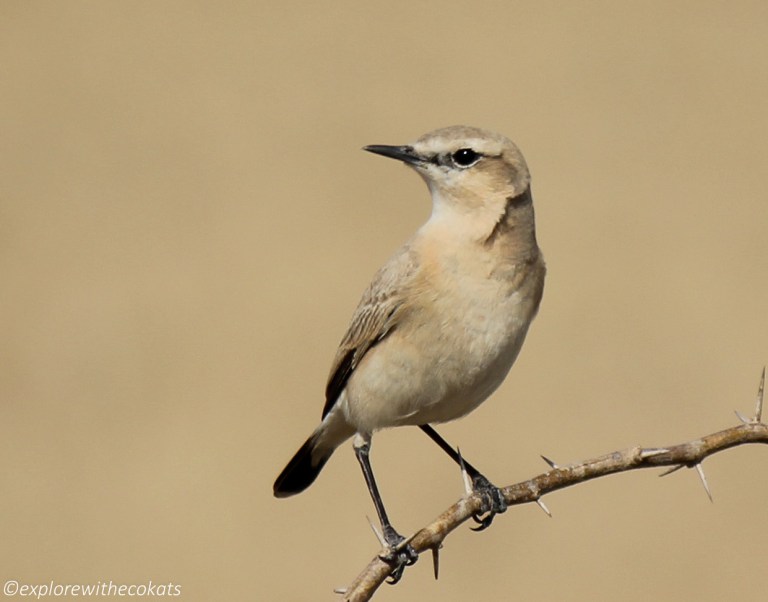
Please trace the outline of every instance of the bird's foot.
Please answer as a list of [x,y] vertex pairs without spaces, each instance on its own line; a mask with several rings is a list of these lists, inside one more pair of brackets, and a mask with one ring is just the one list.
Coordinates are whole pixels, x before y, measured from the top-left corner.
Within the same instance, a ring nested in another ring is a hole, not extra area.
[[479,525],[471,529],[474,531],[482,531],[489,527],[496,515],[505,512],[508,507],[501,490],[490,482],[486,477],[478,473],[472,477],[472,483],[473,491],[481,496],[483,501],[481,509],[478,513],[472,515],[472,519]]
[[387,552],[378,557],[391,566],[392,569],[387,580],[388,584],[395,584],[400,580],[403,574],[405,567],[413,565],[418,560],[418,554],[410,544],[409,542],[411,538],[407,539],[402,536],[389,525],[383,527],[382,534],[387,546]]

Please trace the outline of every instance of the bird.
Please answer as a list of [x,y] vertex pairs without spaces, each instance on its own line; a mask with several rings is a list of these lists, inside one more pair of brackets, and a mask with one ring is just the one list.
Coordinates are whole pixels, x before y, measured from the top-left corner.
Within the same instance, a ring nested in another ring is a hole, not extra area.
[[393,566],[391,576],[395,581],[417,557],[403,537],[391,525],[374,478],[369,458],[372,434],[387,427],[418,426],[470,475],[474,490],[483,493],[488,515],[475,517],[481,528],[487,527],[494,515],[507,509],[500,491],[437,433],[431,425],[459,419],[474,410],[498,388],[515,362],[542,299],[546,266],[537,242],[530,173],[520,149],[505,136],[476,127],[452,126],[430,131],[409,145],[366,145],[363,150],[400,161],[417,172],[427,185],[433,203],[430,217],[376,273],[358,305],[333,360],[327,383],[321,422],[277,477],[272,490],[276,497],[288,497],[304,491],[314,481],[336,448],[350,438],[382,527],[381,535],[390,552],[381,557]]

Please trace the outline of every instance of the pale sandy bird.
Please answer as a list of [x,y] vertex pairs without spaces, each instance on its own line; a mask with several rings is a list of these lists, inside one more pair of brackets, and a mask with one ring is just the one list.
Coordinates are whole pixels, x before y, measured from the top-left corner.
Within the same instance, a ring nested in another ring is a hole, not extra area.
[[[381,522],[384,538],[394,553],[389,556],[395,577],[416,557],[401,544],[403,538],[392,528],[378,492],[368,458],[372,433],[382,428],[407,425],[418,425],[458,463],[462,459],[429,425],[457,419],[472,411],[500,385],[515,361],[542,297],[546,266],[536,240],[529,171],[520,150],[504,136],[472,127],[456,126],[432,131],[408,146],[367,146],[364,150],[403,161],[424,179],[431,193],[433,206],[430,218],[379,270],[360,301],[334,359],[327,386],[322,421],[274,482],[274,495],[284,497],[301,492],[311,484],[336,448],[351,437]],[[487,493],[489,515],[478,521],[486,527],[494,513],[505,510],[502,495],[473,466],[464,463],[475,488]]]

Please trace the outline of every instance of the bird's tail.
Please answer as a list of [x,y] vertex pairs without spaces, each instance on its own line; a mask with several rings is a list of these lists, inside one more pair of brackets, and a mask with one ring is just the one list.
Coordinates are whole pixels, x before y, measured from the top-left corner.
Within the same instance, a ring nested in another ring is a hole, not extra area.
[[328,414],[322,423],[300,448],[282,471],[275,481],[273,488],[274,495],[279,498],[292,496],[303,491],[313,483],[337,446],[350,437],[355,432],[341,417],[332,412]]
[[313,460],[317,437],[313,434],[296,453],[277,478],[273,486],[274,497],[288,497],[300,493],[312,484],[333,452],[333,448]]

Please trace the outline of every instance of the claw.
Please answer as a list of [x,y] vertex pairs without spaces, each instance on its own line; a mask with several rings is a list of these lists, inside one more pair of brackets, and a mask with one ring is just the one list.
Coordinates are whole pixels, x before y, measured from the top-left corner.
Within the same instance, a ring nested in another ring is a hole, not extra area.
[[399,582],[402,577],[405,567],[413,565],[418,559],[418,554],[410,544],[412,537],[405,539],[390,526],[385,526],[382,535],[386,543],[388,551],[378,557],[389,565],[393,567],[387,579],[387,583],[392,584]]
[[379,556],[386,563],[393,567],[387,579],[387,583],[393,585],[401,580],[405,567],[413,565],[418,558],[418,555],[408,543],[404,548],[398,551],[392,550],[386,554]]
[[405,564],[399,562],[395,567],[386,579],[386,582],[391,585],[397,584],[401,579],[405,568]]
[[506,511],[507,505],[501,490],[488,481],[483,475],[477,474],[473,479],[473,490],[481,495],[483,499],[483,505],[481,511],[473,515],[472,519],[479,525],[470,529],[477,532],[487,529],[491,524],[496,515]]
[[472,519],[479,525],[476,527],[470,527],[471,531],[479,532],[484,530],[488,528],[492,523],[496,513],[490,512],[483,516],[479,514],[472,515]]

